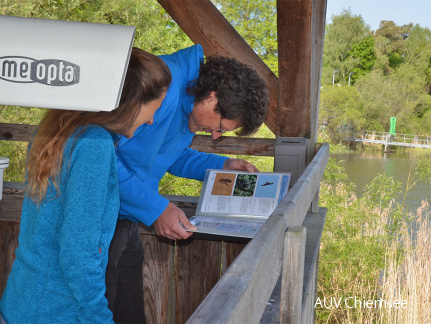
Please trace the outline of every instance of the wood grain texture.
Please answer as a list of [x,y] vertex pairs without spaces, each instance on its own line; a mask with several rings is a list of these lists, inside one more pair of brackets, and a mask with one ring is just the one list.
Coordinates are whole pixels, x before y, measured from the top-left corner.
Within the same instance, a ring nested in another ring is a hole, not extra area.
[[187,319],[194,311],[219,280],[221,264],[222,242],[207,240],[200,240],[188,239],[188,240],[176,242],[175,265],[174,285],[175,291],[175,323],[185,323]]
[[157,0],[195,44],[201,44],[204,50],[205,56],[220,55],[234,58],[254,68],[266,82],[268,87],[270,100],[269,105],[269,110],[265,122],[268,127],[276,134],[277,124],[278,92],[278,79],[247,43],[230,24],[214,5],[208,0]]
[[174,269],[173,265],[175,246],[174,241],[150,234],[146,235],[141,235],[144,247],[143,281],[144,289],[144,302],[146,319],[148,324],[172,323],[173,319],[173,310],[175,303],[173,296],[173,284]]
[[223,136],[216,140],[212,140],[210,135],[196,135],[193,139],[191,147],[199,151],[211,153],[228,154],[248,155],[265,156],[274,156],[275,144],[275,139],[255,138],[239,137]]
[[311,74],[312,36],[312,15],[313,9],[312,0],[290,0],[288,1],[277,1],[277,21],[278,43],[279,81],[279,99],[278,116],[279,128],[276,134],[285,137],[303,137],[310,138],[311,134],[310,126]]
[[36,129],[37,126],[33,125],[22,124],[18,124],[0,123],[0,140],[21,141],[25,142],[29,141],[30,138],[33,133]]
[[303,281],[304,271],[305,250],[306,236],[306,228],[302,226],[295,226],[288,228],[285,234],[284,244],[282,277],[280,307],[280,322],[288,324],[302,324],[302,311]]

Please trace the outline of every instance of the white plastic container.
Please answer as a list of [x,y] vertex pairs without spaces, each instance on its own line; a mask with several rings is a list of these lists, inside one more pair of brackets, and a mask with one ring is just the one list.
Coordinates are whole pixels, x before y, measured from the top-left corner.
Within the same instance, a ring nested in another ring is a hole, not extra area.
[[9,165],[9,158],[5,157],[0,157],[0,200],[2,199],[3,183],[3,177],[4,169],[6,169]]

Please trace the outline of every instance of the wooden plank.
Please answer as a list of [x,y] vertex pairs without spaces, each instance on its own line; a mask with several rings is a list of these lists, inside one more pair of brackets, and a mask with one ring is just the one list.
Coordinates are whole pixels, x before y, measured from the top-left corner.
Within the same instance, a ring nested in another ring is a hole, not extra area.
[[[191,147],[199,151],[210,153],[247,155],[264,156],[274,156],[274,151],[275,139],[242,137],[223,136],[216,140],[212,140],[210,135],[196,135],[193,139]],[[32,125],[18,124],[0,124],[0,140],[23,141],[29,141],[36,127]]]
[[198,135],[193,138],[191,147],[199,151],[211,153],[226,154],[251,155],[260,156],[274,156],[275,144],[275,139],[255,138],[223,136],[216,140],[212,140],[210,135]]
[[11,271],[13,262],[15,258],[15,250],[18,245],[18,239],[20,224],[15,222],[0,221],[0,299],[2,295],[7,283],[7,279]]
[[278,112],[279,128],[276,134],[285,137],[303,137],[310,138],[311,134],[310,117],[311,84],[312,24],[313,0],[291,0],[287,1],[277,1],[277,15],[279,78],[279,103]]
[[234,261],[238,256],[250,240],[246,238],[246,240],[235,242],[228,242],[224,241],[223,244],[223,248],[222,261],[220,277],[224,274],[229,267]]
[[265,307],[280,274],[284,235],[287,226],[296,226],[301,225],[310,204],[318,187],[329,157],[329,145],[324,143],[305,171],[288,193],[279,206],[269,218],[258,233],[247,245],[225,273],[214,288],[186,323],[258,323],[264,311]]
[[24,188],[23,184],[18,185],[8,182],[4,182],[4,185],[2,195],[2,200],[0,200],[0,220],[4,221],[19,222],[21,217],[22,203],[24,196]]
[[322,68],[324,40],[325,32],[327,0],[313,0],[312,34],[312,45],[311,68],[311,90],[310,127],[310,137],[307,155],[308,163],[314,155],[316,149],[315,145],[317,141],[318,129],[318,120],[319,110],[320,92]]
[[159,236],[151,235],[141,235],[144,247],[143,281],[144,289],[144,303],[146,319],[148,324],[171,323],[173,316],[173,308],[174,306],[172,281],[173,279],[174,241]]
[[29,140],[33,133],[36,129],[37,125],[18,124],[0,123],[0,140],[21,141],[25,141],[23,142],[29,141]]
[[[317,296],[318,255],[320,248],[320,243],[327,212],[326,208],[319,208],[318,213],[307,213],[302,224],[307,230],[306,233],[307,235],[306,240],[305,251],[304,270],[302,308],[302,323],[314,323],[314,319],[315,311],[314,306]],[[281,285],[281,275],[272,293],[260,322],[260,324],[267,324],[280,323],[280,297],[282,292]]]
[[306,238],[306,228],[302,226],[288,227],[285,235],[283,257],[282,281],[281,286],[280,315],[280,323],[284,323],[301,324],[302,308],[303,279],[304,273],[305,248]]
[[220,277],[220,267],[222,248],[222,242],[209,240],[197,240],[190,238],[190,239],[178,241],[176,243],[174,280],[173,285],[175,292],[175,323],[185,323],[187,319],[195,310],[218,281]]
[[269,110],[265,122],[268,127],[276,134],[277,127],[278,87],[278,82],[277,78],[274,74],[236,31],[212,3],[208,0],[157,0],[195,44],[202,44],[205,55],[209,56],[214,55],[220,55],[234,58],[254,68],[266,82],[268,86],[270,99]]
[[307,233],[306,250],[304,266],[304,284],[302,306],[302,323],[314,323],[315,313],[315,309],[314,307],[317,296],[317,287],[319,260],[320,243],[326,218],[327,210],[326,208],[319,208],[317,213],[308,213],[301,225],[307,227]]

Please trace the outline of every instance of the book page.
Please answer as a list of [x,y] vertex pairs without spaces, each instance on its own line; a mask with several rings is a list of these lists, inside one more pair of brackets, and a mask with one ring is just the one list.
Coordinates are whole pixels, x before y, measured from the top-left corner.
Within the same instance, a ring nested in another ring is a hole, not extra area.
[[205,190],[202,194],[203,198],[200,211],[201,215],[214,213],[219,214],[269,216],[277,206],[288,190],[290,175],[266,173],[254,173],[214,170],[209,173]]

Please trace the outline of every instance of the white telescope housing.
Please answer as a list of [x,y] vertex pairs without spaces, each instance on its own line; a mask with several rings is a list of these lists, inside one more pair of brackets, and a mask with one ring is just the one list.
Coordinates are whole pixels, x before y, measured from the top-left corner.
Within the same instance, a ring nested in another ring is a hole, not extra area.
[[118,107],[124,79],[130,56],[134,35],[135,27],[104,24],[87,23],[4,16],[0,16],[0,105],[10,105],[74,110],[95,111],[110,111]]

